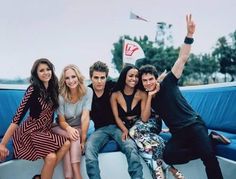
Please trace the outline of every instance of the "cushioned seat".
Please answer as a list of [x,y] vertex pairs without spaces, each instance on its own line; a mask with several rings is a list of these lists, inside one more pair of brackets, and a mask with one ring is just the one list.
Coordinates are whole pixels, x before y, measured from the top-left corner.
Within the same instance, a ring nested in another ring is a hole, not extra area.
[[231,142],[231,143],[227,145],[221,144],[219,144],[215,146],[215,150],[217,155],[222,157],[236,161],[236,134],[231,133],[227,132],[217,131],[216,132],[223,135],[232,141]]
[[189,88],[183,88],[182,92],[187,100],[191,105],[195,111],[196,111],[201,115],[207,126],[209,130],[214,130],[221,134],[222,134],[231,140],[231,144],[227,145],[220,144],[216,146],[215,150],[217,155],[229,159],[236,161],[236,124],[235,120],[236,112],[235,104],[236,98],[236,83],[232,83],[228,87],[227,85],[219,87],[220,86],[212,87],[199,87],[195,89]]
[[[25,90],[13,89],[1,89],[0,92],[0,118],[1,123],[0,128],[0,140],[1,142],[2,138],[10,124],[15,113],[22,99],[25,92]],[[101,150],[100,153],[109,152],[119,151],[119,148],[117,144],[114,140],[110,140]],[[13,159],[13,145],[12,141],[9,141],[8,145],[7,143],[7,149],[8,147],[10,153],[8,157],[7,156],[6,161]],[[88,131],[88,137],[93,131],[94,133],[94,124],[92,120],[90,123],[90,125]]]
[[111,152],[120,151],[120,149],[117,143],[115,142],[117,141],[111,140],[100,150],[100,154],[101,153]]
[[[218,133],[223,135],[231,140],[231,143],[227,145],[221,144],[217,144],[214,149],[215,149],[217,156],[219,156],[236,161],[236,135],[231,133],[219,131],[215,131]],[[161,132],[160,135],[165,141],[168,141],[171,137],[171,135],[168,131],[167,133]],[[210,132],[212,130],[209,130],[209,134]]]
[[16,111],[17,107],[18,107],[25,92],[25,90],[16,90],[0,89],[0,125],[0,138],[2,138],[11,122]]
[[[225,84],[221,85],[208,85],[193,87],[185,87],[181,88],[181,90],[188,101],[195,111],[196,111],[201,115],[207,126],[210,130],[214,130],[218,132],[223,134],[231,140],[231,144],[227,145],[216,145],[216,151],[217,155],[236,161],[236,124],[235,120],[236,112],[235,104],[236,98],[236,82],[234,82],[229,85]],[[24,94],[25,90],[15,89],[1,89],[0,92],[0,129],[0,138],[2,137],[7,129]],[[110,140],[104,147],[100,152],[105,152],[118,151],[119,147],[114,140]],[[160,135],[166,140],[168,140],[172,136],[168,133],[161,133]],[[11,159],[13,155],[12,150],[12,144],[11,141],[8,145],[11,152],[11,154],[7,159]],[[95,131],[92,123],[89,129],[88,135]]]
[[[219,156],[236,161],[236,121],[235,123],[236,111],[235,105],[236,97],[236,84],[235,82],[228,85],[221,86],[215,85],[191,87],[186,87],[180,88],[183,94],[189,103],[195,111],[199,113],[205,122],[207,127],[208,127],[209,131],[213,130],[223,135],[231,140],[231,143],[228,145],[219,144],[215,146],[216,154]],[[162,139],[169,140],[171,136],[170,133],[161,133],[160,136],[164,138]]]

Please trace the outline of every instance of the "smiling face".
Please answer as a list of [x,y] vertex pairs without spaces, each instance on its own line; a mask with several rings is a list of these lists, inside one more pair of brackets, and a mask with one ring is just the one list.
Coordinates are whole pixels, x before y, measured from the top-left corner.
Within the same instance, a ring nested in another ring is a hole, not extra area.
[[134,68],[130,69],[127,73],[125,81],[125,85],[129,87],[134,88],[137,84],[139,79],[138,78],[138,70]]
[[70,88],[70,89],[74,89],[77,88],[77,87],[79,83],[78,77],[77,76],[74,70],[70,69],[69,69],[65,71],[65,82],[66,86]]
[[92,83],[93,87],[94,90],[97,91],[103,91],[105,87],[107,77],[106,79],[106,72],[97,71],[93,71],[91,78]]
[[40,63],[38,66],[37,70],[37,74],[40,81],[41,80],[43,84],[47,87],[50,79],[51,79],[52,75],[52,71],[47,64],[43,63]]
[[153,75],[149,73],[144,73],[141,78],[143,86],[146,91],[152,91],[156,88],[157,80],[154,75]]

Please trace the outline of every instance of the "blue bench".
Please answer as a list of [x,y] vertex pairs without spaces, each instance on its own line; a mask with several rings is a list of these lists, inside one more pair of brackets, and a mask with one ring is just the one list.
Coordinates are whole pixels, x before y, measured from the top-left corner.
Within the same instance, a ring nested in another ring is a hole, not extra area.
[[[210,85],[197,86],[189,87],[182,87],[181,90],[183,94],[192,107],[201,115],[207,126],[209,130],[214,130],[222,134],[223,134],[231,140],[231,144],[227,145],[216,145],[216,151],[217,155],[231,160],[236,161],[236,104],[236,81],[231,83],[227,83]],[[0,89],[0,127],[0,141],[4,134],[7,129],[24,94],[26,87],[22,89]],[[101,152],[108,152],[119,151],[117,144],[112,140],[107,144],[105,145]],[[8,147],[11,151],[11,155],[6,159],[8,160],[12,159],[13,155],[12,144],[10,140]],[[163,138],[168,139],[170,136],[170,134],[162,133]],[[92,122],[89,129],[89,133],[92,133],[94,130]]]
[[[235,120],[236,116],[235,97],[236,99],[236,82],[228,84],[212,85],[207,85],[195,87],[185,87],[181,88],[185,97],[197,112],[202,116],[210,130],[216,130],[230,138],[232,144],[228,145],[217,145],[216,149],[217,155],[223,157],[218,157],[222,170],[225,179],[229,179],[234,178],[234,174],[236,170],[236,124]],[[115,142],[111,141],[102,149],[107,153],[101,153],[99,156],[99,161],[102,173],[102,178],[106,179],[110,179],[112,175],[113,179],[129,178],[128,172],[124,172],[128,168],[125,156],[120,152],[109,152],[119,150]],[[3,136],[10,123],[15,112],[23,96],[27,86],[16,88],[8,85],[4,86],[0,85],[0,138]],[[0,164],[0,178],[7,178],[11,179],[16,178],[29,178],[38,173],[39,173],[43,163],[43,160],[38,160],[33,162],[22,160],[12,160],[12,152],[10,158],[8,156],[8,161]],[[183,165],[177,165],[178,169],[183,172],[186,178],[193,178],[194,175],[197,179],[207,178],[201,160],[195,160]],[[62,179],[63,175],[62,162],[57,167],[54,174],[54,179]],[[83,179],[89,179],[86,173],[85,158],[82,156],[81,169]],[[144,174],[144,178],[151,178],[151,176],[148,168],[144,161],[142,160]],[[162,136],[169,138],[171,134],[161,133]],[[91,124],[89,132],[93,132],[93,125]],[[12,145],[10,141],[8,149],[10,146],[12,151]],[[12,168],[15,171],[12,173]],[[28,168],[28,170],[24,169]]]
[[[1,142],[2,138],[4,135],[11,122],[16,111],[22,99],[25,92],[25,90],[27,86],[24,86],[22,90],[22,86],[20,89],[0,89],[0,136],[0,140]],[[100,152],[103,153],[108,152],[112,152],[119,151],[119,147],[117,145],[115,141],[111,140],[102,148]],[[7,145],[7,146],[10,152],[10,154],[7,158],[6,161],[13,159],[13,144],[11,139]],[[88,136],[89,135],[94,131],[94,125],[92,121],[91,120],[88,132]],[[27,117],[27,113],[26,116],[24,117]]]
[[[24,94],[25,90],[17,89],[13,90],[9,89],[0,89],[0,112],[0,140],[1,142],[2,138],[4,135],[11,122],[14,115],[18,106],[19,106],[21,100]],[[12,140],[10,140],[7,145],[8,150],[9,148],[10,154],[6,159],[7,160],[13,159],[13,145]]]
[[[202,117],[208,127],[209,131],[214,130],[230,139],[231,143],[228,145],[224,145],[220,144],[216,146],[216,152],[217,156],[220,156],[231,160],[236,161],[236,85],[235,81],[230,83],[226,83],[220,84],[197,86],[187,87],[182,87],[181,90],[184,96],[195,111],[199,113]],[[170,138],[170,134],[166,133],[161,133],[161,136],[166,139]]]

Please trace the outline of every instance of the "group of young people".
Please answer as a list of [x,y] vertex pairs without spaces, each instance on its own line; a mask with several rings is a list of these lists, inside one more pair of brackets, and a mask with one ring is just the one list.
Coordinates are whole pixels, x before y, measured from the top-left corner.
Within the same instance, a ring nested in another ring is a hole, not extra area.
[[[206,126],[200,116],[194,111],[181,94],[177,84],[189,56],[195,28],[191,15],[186,16],[187,34],[177,59],[170,72],[163,74],[159,77],[156,68],[151,65],[144,65],[139,69],[133,65],[126,65],[121,72],[117,82],[107,81],[109,69],[106,64],[100,61],[95,62],[89,69],[91,84],[86,86],[83,76],[76,65],[69,65],[64,68],[59,81],[54,72],[54,65],[47,59],[39,59],[35,61],[31,70],[30,85],[27,89],[23,99],[13,119],[0,144],[0,160],[4,160],[9,153],[6,145],[10,138],[13,137],[14,155],[16,159],[36,160],[43,157],[44,163],[40,174],[33,178],[51,179],[56,166],[63,158],[64,174],[65,179],[81,179],[80,164],[81,156],[84,152],[87,172],[90,179],[101,179],[98,158],[99,150],[111,139],[115,140],[127,159],[129,176],[133,179],[142,179],[143,175],[140,157],[141,155],[148,165],[155,179],[165,179],[165,172],[170,171],[176,179],[181,179],[185,177],[172,165],[186,163],[193,159],[200,158],[204,163],[208,179],[223,179],[220,167],[214,152],[211,141],[208,135]],[[167,143],[158,135],[161,130],[161,119],[165,122],[172,135],[171,139]],[[95,130],[87,139],[87,133],[90,120],[95,123]],[[28,109],[29,113],[28,119],[22,121]],[[54,111],[57,115],[55,124]]]

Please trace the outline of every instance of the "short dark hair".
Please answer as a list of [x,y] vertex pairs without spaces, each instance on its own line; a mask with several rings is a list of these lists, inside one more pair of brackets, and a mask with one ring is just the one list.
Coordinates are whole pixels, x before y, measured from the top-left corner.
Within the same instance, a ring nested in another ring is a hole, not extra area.
[[109,70],[108,65],[107,67],[106,63],[99,61],[95,62],[91,67],[90,65],[89,74],[91,79],[94,71],[105,72],[106,74],[106,78],[108,76]]
[[141,79],[143,74],[150,74],[155,76],[155,78],[158,78],[158,73],[155,67],[155,66],[147,64],[148,65],[144,65],[140,67],[139,72],[140,79]]

